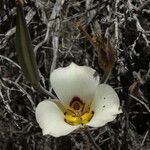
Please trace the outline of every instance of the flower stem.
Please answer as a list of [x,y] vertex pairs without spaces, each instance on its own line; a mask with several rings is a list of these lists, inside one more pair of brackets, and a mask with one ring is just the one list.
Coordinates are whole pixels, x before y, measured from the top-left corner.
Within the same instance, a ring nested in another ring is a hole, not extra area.
[[39,84],[35,86],[36,90],[39,90],[37,91],[41,92],[47,96],[51,97],[52,98],[56,99],[56,97],[51,93],[44,88],[43,88],[41,84],[39,82]]

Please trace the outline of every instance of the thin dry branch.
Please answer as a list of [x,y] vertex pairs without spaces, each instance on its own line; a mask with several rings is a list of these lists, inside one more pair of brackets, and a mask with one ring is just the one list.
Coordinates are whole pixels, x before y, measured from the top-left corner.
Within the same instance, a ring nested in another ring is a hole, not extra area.
[[46,24],[47,26],[46,34],[44,40],[37,45],[34,49],[35,55],[39,47],[41,47],[44,43],[48,42],[50,34],[50,31],[55,22],[57,17],[59,17],[59,15],[63,6],[63,5],[65,1],[66,0],[60,0],[62,1],[58,0],[56,1],[51,14],[50,18],[47,20],[51,20],[47,22],[49,23]]

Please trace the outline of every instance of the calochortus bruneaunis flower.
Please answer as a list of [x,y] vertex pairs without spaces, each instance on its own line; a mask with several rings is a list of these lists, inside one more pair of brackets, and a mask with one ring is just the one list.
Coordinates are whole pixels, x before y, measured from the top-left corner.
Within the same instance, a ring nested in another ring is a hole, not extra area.
[[85,66],[79,66],[73,63],[71,63],[68,67],[60,68],[53,71],[50,76],[50,81],[53,88],[60,102],[61,103],[55,103],[50,100],[45,100],[39,103],[36,109],[36,117],[37,121],[43,132],[43,135],[49,134],[55,137],[64,136],[77,129],[86,125],[93,127],[99,127],[103,126],[107,123],[114,120],[116,118],[117,114],[121,113],[119,99],[117,94],[112,87],[106,84],[99,84],[99,78],[97,75],[95,78],[95,70],[89,67]]

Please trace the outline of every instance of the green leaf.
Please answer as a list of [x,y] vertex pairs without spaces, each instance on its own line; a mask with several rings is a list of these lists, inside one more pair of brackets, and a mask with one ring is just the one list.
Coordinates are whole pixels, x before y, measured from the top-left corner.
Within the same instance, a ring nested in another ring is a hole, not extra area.
[[17,12],[16,29],[16,50],[19,63],[25,76],[32,84],[35,87],[40,84],[39,83],[40,79],[38,70],[36,62],[35,54],[34,54],[31,40],[30,36],[25,19],[25,18],[22,6],[21,5],[17,5]]

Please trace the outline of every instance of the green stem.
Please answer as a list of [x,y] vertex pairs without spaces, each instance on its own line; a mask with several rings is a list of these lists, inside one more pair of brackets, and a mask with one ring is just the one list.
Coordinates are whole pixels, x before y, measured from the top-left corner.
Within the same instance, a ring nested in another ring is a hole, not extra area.
[[20,4],[18,4],[17,7],[17,11],[16,28],[16,47],[17,57],[20,65],[22,69],[24,75],[32,85],[32,86],[40,92],[44,93],[46,95],[51,97],[52,98],[56,99],[56,97],[48,91],[41,86],[40,81],[40,75],[38,69],[37,63],[36,62],[36,58],[33,49],[31,38],[27,26],[23,9],[23,6]]
[[54,99],[57,99],[56,96],[55,96],[44,88],[42,87],[40,83],[38,85],[34,86],[36,90],[39,90],[37,91],[41,92],[47,96],[48,96]]

